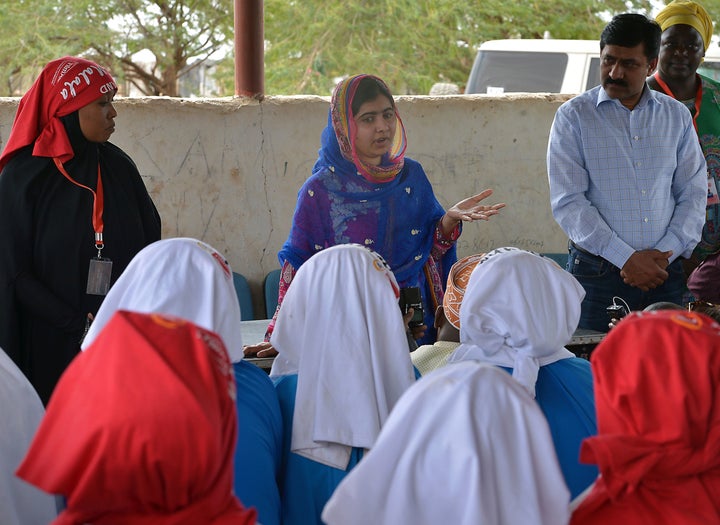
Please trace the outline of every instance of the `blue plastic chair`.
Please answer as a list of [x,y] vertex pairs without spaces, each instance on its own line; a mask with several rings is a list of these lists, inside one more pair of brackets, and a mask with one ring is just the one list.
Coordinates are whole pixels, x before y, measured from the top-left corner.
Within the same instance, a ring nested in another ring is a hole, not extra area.
[[249,285],[246,278],[241,274],[233,271],[233,281],[241,310],[241,318],[243,321],[255,319],[253,305],[252,297]]
[[266,318],[272,319],[278,304],[279,283],[281,272],[279,268],[268,273],[265,277],[263,284],[266,313]]

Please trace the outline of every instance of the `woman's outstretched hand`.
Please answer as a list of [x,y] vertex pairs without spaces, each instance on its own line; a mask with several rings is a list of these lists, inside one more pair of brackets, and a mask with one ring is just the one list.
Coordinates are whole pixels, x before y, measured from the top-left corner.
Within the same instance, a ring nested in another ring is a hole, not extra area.
[[269,357],[274,357],[278,355],[277,350],[272,346],[270,342],[263,342],[252,345],[244,345],[243,352],[245,357],[256,357],[260,358]]
[[498,214],[500,210],[506,206],[505,202],[491,205],[480,204],[481,201],[492,195],[493,189],[486,189],[480,193],[471,197],[464,199],[448,209],[442,219],[443,225],[443,230],[447,233],[453,230],[458,223],[464,221],[471,222],[477,220],[488,220],[492,216]]

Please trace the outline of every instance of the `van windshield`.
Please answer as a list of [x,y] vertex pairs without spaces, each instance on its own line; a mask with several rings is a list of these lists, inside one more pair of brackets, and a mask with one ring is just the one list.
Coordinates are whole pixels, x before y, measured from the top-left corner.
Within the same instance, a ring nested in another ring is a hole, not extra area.
[[506,92],[543,92],[556,93],[561,91],[562,84],[568,59],[567,54],[554,52],[532,52],[498,51],[483,50],[479,52],[465,90],[466,93],[500,94]]
[[720,62],[710,62],[706,61],[701,63],[696,72],[711,79],[716,81],[720,81]]
[[592,57],[590,61],[588,76],[586,82],[585,89],[588,90],[600,84],[600,57]]

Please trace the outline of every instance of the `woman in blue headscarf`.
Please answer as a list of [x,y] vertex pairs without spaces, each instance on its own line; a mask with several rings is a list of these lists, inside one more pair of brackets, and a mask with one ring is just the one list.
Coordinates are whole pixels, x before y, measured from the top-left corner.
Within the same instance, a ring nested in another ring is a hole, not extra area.
[[[462,201],[445,211],[435,197],[430,183],[421,165],[405,156],[406,134],[392,95],[384,82],[375,76],[362,74],[341,81],[333,92],[327,126],[322,134],[319,155],[311,176],[300,189],[290,234],[279,253],[281,271],[279,305],[295,273],[314,253],[337,244],[358,243],[378,252],[389,264],[401,288],[418,287],[421,293],[424,314],[423,325],[414,329],[413,336],[424,342],[433,342],[434,336],[433,322],[435,308],[441,303],[447,273],[456,259],[455,243],[461,232],[461,221],[486,220],[497,213],[505,204],[481,205],[481,201],[493,193],[489,189]],[[246,353],[273,354],[274,350],[262,344],[246,348]],[[267,340],[274,327],[274,318],[268,329]]]

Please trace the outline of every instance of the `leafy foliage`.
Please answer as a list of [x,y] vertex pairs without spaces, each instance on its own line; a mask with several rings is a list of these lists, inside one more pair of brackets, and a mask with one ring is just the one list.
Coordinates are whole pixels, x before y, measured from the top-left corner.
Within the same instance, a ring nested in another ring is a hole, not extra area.
[[[554,38],[597,39],[608,18],[614,13],[628,11],[657,12],[658,0],[375,0],[369,3],[322,0],[265,0],[265,84],[267,94],[329,94],[340,77],[368,71],[385,79],[395,94],[426,94],[435,82],[451,82],[464,86],[479,44],[487,40],[505,38],[542,38],[547,31]],[[178,96],[179,80],[221,52],[226,55],[215,70],[219,95],[233,95],[233,0],[13,0],[0,3],[0,25],[5,29],[0,35],[0,95],[22,95],[45,63],[63,55],[81,54],[110,67],[117,79],[144,94]],[[148,48],[156,58],[155,64],[143,66],[134,54]],[[715,20],[720,20],[720,0],[701,0]]]
[[523,0],[378,0],[374,2],[327,2],[323,0],[265,0],[265,36],[268,43],[266,54],[266,87],[269,94],[310,93],[328,95],[338,78],[362,72],[372,72],[386,80],[396,94],[426,94],[434,82],[453,82],[462,86],[467,79],[478,45],[487,40],[505,38],[542,38],[547,30],[555,38],[597,39],[608,18],[602,14],[622,12],[631,8],[648,12],[651,6],[647,0],[628,2],[621,0],[556,0],[552,2]]
[[[85,0],[84,9],[86,19],[94,25],[102,25],[112,21],[115,27],[122,28],[112,32],[116,38],[116,42],[93,42],[92,49],[103,64],[120,65],[126,79],[146,95],[178,96],[178,77],[201,65],[215,53],[233,43],[233,0],[176,0],[172,1],[154,0],[115,0],[102,2]],[[133,54],[148,48],[155,56],[156,62],[149,70],[133,60]]]
[[[45,63],[60,56],[79,54],[109,67],[118,81],[130,83],[143,94],[178,96],[178,78],[199,67],[215,53],[222,50],[231,50],[233,31],[233,0],[14,0],[0,4],[0,25],[4,28],[15,28],[17,31],[4,31],[0,38],[0,95],[16,95],[23,92]],[[143,65],[132,55],[147,48],[155,55],[155,63]]]
[[30,85],[43,65],[52,59],[67,55],[77,54],[88,48],[89,43],[93,38],[94,28],[85,27],[76,16],[71,6],[62,2],[45,2],[37,0],[16,0],[0,3],[0,26],[4,28],[0,35],[0,95],[7,96],[22,94]]

